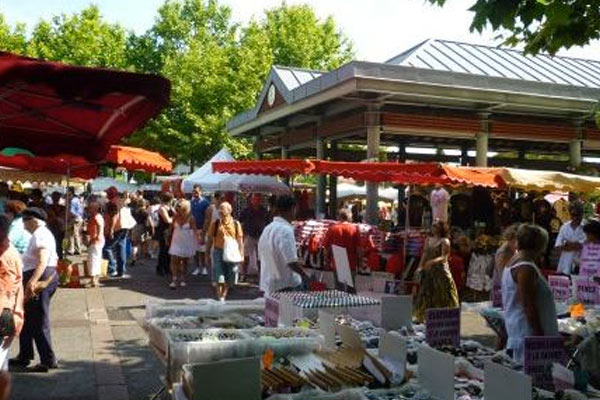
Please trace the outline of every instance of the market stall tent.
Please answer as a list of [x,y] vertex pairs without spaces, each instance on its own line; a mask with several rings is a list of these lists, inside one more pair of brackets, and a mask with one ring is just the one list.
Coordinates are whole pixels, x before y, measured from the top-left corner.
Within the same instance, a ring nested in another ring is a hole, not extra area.
[[285,159],[281,160],[260,160],[262,161],[249,160],[230,162],[227,160],[223,162],[212,162],[213,172],[226,173],[248,174],[288,176],[296,174],[306,174],[314,170],[315,166],[310,160],[296,159]]
[[93,193],[97,193],[105,191],[113,185],[119,192],[133,192],[138,189],[135,185],[108,177],[100,177],[93,180],[91,184],[91,189]]
[[120,145],[112,145],[104,160],[109,163],[115,164],[128,170],[141,170],[152,173],[170,173],[173,168],[173,163],[161,155],[161,154],[140,148]]
[[528,191],[555,191],[584,193],[589,194],[600,190],[600,178],[550,171],[545,171],[529,170],[509,168],[501,168],[499,174],[502,179],[511,187]]
[[183,181],[183,188],[184,192],[188,193],[192,191],[194,185],[198,184],[202,186],[203,190],[208,191],[212,191],[219,190],[219,182],[229,177],[229,174],[219,173],[213,172],[213,168],[212,163],[219,161],[235,161],[233,157],[227,149],[223,148],[208,161],[186,178]]
[[[343,199],[351,197],[359,197],[363,198],[366,197],[366,186],[361,186],[349,183],[339,183],[337,186],[337,199]],[[385,188],[381,187],[379,190],[379,198],[380,198],[392,201],[396,201],[398,193],[397,189],[391,188]]]
[[98,167],[80,156],[61,154],[54,156],[31,156],[27,154],[16,154],[10,156],[4,155],[0,155],[0,166],[20,170],[27,173],[39,173],[75,177],[85,179],[91,179],[97,176]]
[[219,190],[225,191],[242,192],[250,193],[249,192],[265,193],[279,195],[290,194],[290,188],[284,183],[279,181],[275,178],[270,176],[258,175],[234,174],[219,182]]

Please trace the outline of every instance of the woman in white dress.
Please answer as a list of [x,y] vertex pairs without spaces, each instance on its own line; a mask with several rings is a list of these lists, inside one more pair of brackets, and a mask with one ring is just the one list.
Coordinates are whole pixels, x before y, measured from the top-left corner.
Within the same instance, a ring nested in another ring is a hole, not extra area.
[[86,274],[92,278],[92,286],[97,287],[101,273],[102,256],[103,248],[105,243],[104,228],[104,219],[100,212],[100,206],[98,202],[93,201],[88,204],[88,210],[90,215],[87,230],[89,237],[88,256]]
[[170,284],[171,289],[176,289],[178,280],[181,287],[186,286],[185,279],[185,273],[188,260],[196,254],[200,240],[199,233],[200,232],[197,228],[196,223],[191,213],[191,205],[189,201],[181,199],[177,203],[175,209],[175,214],[172,227],[173,231],[171,245],[169,251],[171,258],[171,272],[172,280]]

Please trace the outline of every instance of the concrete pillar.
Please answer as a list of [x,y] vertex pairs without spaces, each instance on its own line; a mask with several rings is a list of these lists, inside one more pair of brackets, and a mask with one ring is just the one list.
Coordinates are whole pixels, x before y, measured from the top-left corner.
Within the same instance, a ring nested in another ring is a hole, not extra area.
[[476,166],[481,167],[487,167],[487,161],[489,130],[489,114],[481,114],[481,132],[478,133],[476,137]]
[[576,168],[580,167],[582,163],[582,141],[579,139],[574,139],[569,143],[570,165],[571,167]]
[[569,143],[570,165],[573,168],[577,168],[581,166],[582,162],[582,151],[583,133],[584,121],[577,118],[574,123],[576,133],[576,137]]
[[280,158],[283,160],[288,158],[288,148],[284,146],[282,146],[281,149],[281,153]]
[[[318,175],[317,179],[316,196],[315,212],[318,217],[326,213],[325,205],[325,201],[326,183],[324,175]],[[320,160],[325,159],[325,143],[322,138],[318,137],[316,140],[316,159]]]
[[[378,221],[378,183],[372,182],[366,182],[366,216],[365,218],[367,223],[376,224]],[[377,160],[380,142],[380,125],[369,125],[367,128],[367,158],[371,161]]]

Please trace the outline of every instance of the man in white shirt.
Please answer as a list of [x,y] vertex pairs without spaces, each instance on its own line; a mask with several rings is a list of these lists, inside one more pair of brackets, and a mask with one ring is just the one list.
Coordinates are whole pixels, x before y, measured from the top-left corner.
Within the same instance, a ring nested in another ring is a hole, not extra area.
[[293,220],[295,204],[294,198],[286,195],[278,198],[275,205],[275,215],[273,221],[264,230],[259,240],[258,251],[261,265],[260,278],[260,288],[266,295],[284,289],[292,289],[301,285],[303,281],[307,281],[308,277],[301,267],[298,258],[293,226],[289,223]]
[[56,268],[58,260],[55,239],[51,231],[47,228],[46,223],[47,214],[41,209],[34,207],[26,209],[23,213],[24,228],[32,234],[29,245],[23,256],[23,277],[25,301],[25,319],[23,328],[20,338],[19,355],[10,361],[11,366],[26,367],[34,359],[33,348],[34,340],[40,356],[40,364],[27,370],[31,372],[46,372],[52,368],[57,368],[56,357],[52,347],[50,328],[50,301],[58,286],[58,279]]
[[556,241],[555,246],[561,253],[557,271],[564,274],[569,275],[572,273],[573,267],[580,255],[583,244],[586,238],[582,225],[583,211],[583,205],[579,202],[570,203],[569,210],[571,220],[562,225],[559,231]]

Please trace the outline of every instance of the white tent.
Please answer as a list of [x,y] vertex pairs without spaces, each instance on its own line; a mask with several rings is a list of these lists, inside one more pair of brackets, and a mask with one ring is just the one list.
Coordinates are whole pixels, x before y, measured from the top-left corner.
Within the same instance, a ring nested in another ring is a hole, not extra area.
[[232,174],[230,177],[226,178],[219,183],[219,189],[223,191],[246,192],[268,193],[277,195],[288,194],[290,193],[290,189],[287,185],[273,177],[269,176],[261,175]]
[[196,170],[183,181],[183,190],[187,193],[192,191],[194,185],[198,184],[206,191],[211,191],[220,190],[218,183],[232,175],[228,174],[214,173],[212,169],[212,162],[217,161],[234,161],[234,159],[227,149],[223,148],[201,167]]
[[108,177],[101,177],[93,180],[91,184],[91,189],[93,193],[97,193],[105,191],[112,186],[116,187],[119,192],[126,192],[124,191],[133,192],[139,188],[137,186],[126,182],[116,180],[112,178]]
[[[360,186],[348,183],[341,183],[337,185],[337,199],[343,199],[349,197],[366,197],[366,186]],[[397,201],[398,193],[397,189],[391,188],[383,188],[379,187],[379,198],[393,201]]]

